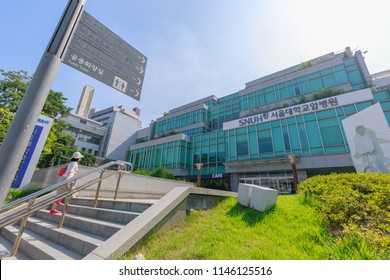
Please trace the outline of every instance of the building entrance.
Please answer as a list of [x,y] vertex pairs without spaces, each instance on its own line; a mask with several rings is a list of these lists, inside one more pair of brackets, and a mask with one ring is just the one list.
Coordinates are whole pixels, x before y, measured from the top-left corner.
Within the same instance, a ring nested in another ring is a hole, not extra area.
[[250,177],[242,176],[240,179],[240,183],[252,184],[270,188],[278,190],[280,194],[287,194],[291,193],[292,187],[293,189],[294,182],[292,177]]

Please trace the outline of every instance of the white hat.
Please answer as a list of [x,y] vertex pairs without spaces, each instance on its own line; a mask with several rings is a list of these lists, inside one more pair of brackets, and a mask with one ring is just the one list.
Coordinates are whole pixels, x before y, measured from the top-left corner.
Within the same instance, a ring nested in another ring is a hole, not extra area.
[[83,158],[84,156],[79,152],[74,152],[72,156],[72,158],[79,159]]

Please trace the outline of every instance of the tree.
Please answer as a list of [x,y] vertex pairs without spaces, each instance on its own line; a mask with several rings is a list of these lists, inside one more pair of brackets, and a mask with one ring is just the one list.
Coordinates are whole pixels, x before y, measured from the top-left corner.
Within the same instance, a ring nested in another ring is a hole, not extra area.
[[63,117],[68,116],[72,108],[65,106],[64,103],[66,102],[67,98],[65,98],[61,92],[57,92],[50,90],[48,97],[45,103],[43,108],[42,113],[52,118]]
[[[29,84],[32,79],[25,70],[13,71],[9,71],[7,72],[1,69],[0,68],[0,73],[3,77],[0,81],[0,108],[7,108],[10,112],[15,113],[17,110],[21,102]],[[61,116],[63,117],[69,114],[72,108],[66,106],[65,103],[66,99],[61,92],[57,92],[50,90],[48,97],[43,107],[42,114],[52,118],[57,118]]]
[[38,163],[38,168],[44,168],[56,165],[67,163],[70,156],[76,150],[73,146],[74,140],[74,136],[71,135],[64,132],[69,125],[61,119],[56,119],[54,122],[47,139],[40,159]]
[[73,146],[73,144],[75,140],[74,136],[69,134],[65,132],[68,128],[69,124],[64,121],[60,119],[55,119],[55,120],[46,141],[44,149],[43,148],[44,153],[52,153],[53,148],[58,149],[59,149],[58,145],[54,146],[56,144],[60,144],[61,147],[68,147]]
[[[71,112],[72,108],[65,106],[66,99],[61,92],[57,92],[50,90],[48,97],[45,103],[41,114],[53,118],[54,122],[42,152],[41,157],[38,163],[38,167],[43,168],[68,162],[72,154],[77,149],[73,146],[74,138],[72,135],[65,133],[69,125],[58,117],[66,117]],[[13,71],[5,71],[0,69],[0,127],[0,145],[4,138],[14,116],[32,79],[25,70]],[[81,163],[85,165],[93,165],[95,161],[95,156],[85,153],[85,157]]]
[[0,108],[6,108],[13,113],[15,113],[18,107],[31,80],[31,76],[28,75],[27,72],[22,70],[18,71],[11,71],[7,72],[1,69],[0,68],[0,73],[4,78],[0,80],[0,93],[1,91],[0,100]]
[[[42,154],[39,160],[38,165],[39,168],[43,168],[60,165],[69,163],[73,153],[77,151],[76,147],[71,147],[67,146],[57,143],[53,144],[53,152],[49,154]],[[84,166],[92,166],[95,164],[96,158],[95,156],[89,153],[81,152],[84,156],[79,163]]]
[[1,108],[0,106],[0,145],[5,137],[7,130],[10,125],[13,118],[13,114],[6,108]]

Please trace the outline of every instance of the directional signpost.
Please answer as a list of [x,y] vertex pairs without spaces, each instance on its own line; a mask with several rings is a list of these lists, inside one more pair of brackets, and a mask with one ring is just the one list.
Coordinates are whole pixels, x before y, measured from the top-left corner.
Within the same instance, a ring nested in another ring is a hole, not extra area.
[[104,83],[139,101],[144,78],[147,59],[143,54],[138,51],[106,27],[85,11],[84,10],[77,26],[62,62]]
[[75,26],[78,21],[78,17],[84,7],[86,0],[69,0],[69,1],[48,45],[39,63],[32,79],[18,108],[14,118],[0,147],[0,207],[2,207],[5,198],[14,178],[33,133],[36,124],[50,90],[51,85],[54,79],[61,62],[61,57],[65,50],[68,39],[71,36]]
[[147,59],[144,55],[135,49],[82,9],[87,0],[69,0],[57,27],[42,57],[10,127],[0,147],[0,208],[1,208],[31,138],[36,123],[49,93],[51,85],[61,62],[71,66],[112,87],[139,101],[143,84]]

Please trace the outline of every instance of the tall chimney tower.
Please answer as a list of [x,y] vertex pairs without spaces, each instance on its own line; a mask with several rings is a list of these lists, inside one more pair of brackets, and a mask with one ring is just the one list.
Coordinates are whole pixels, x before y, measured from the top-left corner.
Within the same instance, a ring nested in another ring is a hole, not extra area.
[[76,115],[87,118],[89,113],[90,107],[92,102],[93,96],[95,89],[92,87],[88,85],[86,85],[83,89],[76,111]]

